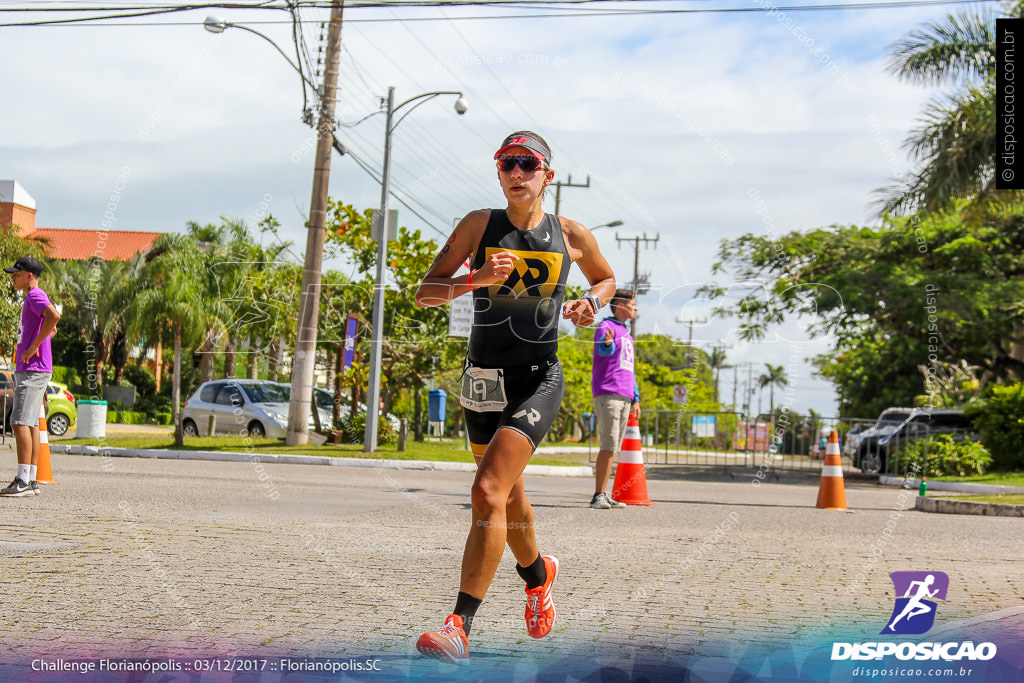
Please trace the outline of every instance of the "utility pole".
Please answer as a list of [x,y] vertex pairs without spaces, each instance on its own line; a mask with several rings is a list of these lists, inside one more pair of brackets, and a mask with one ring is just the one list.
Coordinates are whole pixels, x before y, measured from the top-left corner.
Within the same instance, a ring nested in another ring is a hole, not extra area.
[[[639,295],[647,291],[647,286],[641,292],[638,267],[639,261],[639,252],[640,242],[657,244],[661,235],[657,234],[653,237],[648,237],[644,231],[643,236],[638,236],[627,238],[623,238],[616,234],[616,238],[617,242],[632,242],[634,249],[634,276],[632,282],[632,286],[634,293],[634,299]],[[631,336],[636,340],[636,330],[635,332],[636,318],[631,321]]]
[[560,200],[562,187],[569,187],[590,188],[590,180],[589,173],[585,184],[573,184],[571,178],[571,174],[569,174],[565,183],[559,181],[552,183],[556,187],[555,202],[555,214],[556,216],[560,214]]
[[301,287],[296,342],[292,362],[291,388],[286,445],[301,445],[308,442],[308,419],[313,389],[320,294],[322,258],[328,199],[328,189],[335,122],[335,107],[342,24],[343,0],[334,0],[328,30],[323,91],[318,128],[318,135],[305,257]]

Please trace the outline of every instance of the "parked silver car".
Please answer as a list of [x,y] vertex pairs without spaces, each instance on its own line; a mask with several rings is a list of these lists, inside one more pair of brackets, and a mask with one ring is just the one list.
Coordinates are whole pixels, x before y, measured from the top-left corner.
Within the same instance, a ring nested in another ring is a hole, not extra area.
[[[215,380],[202,384],[186,402],[182,411],[182,428],[185,436],[208,435],[210,416],[216,417],[215,434],[235,435],[246,434],[256,437],[284,438],[286,434],[290,395],[290,387],[285,384],[263,380],[234,379],[230,380]],[[319,413],[322,423],[330,421],[330,412],[321,409]],[[313,426],[313,418],[310,414],[309,425]]]
[[[316,399],[320,412],[322,423],[325,427],[329,428],[333,412],[333,405],[334,397],[332,393],[325,389],[321,388],[315,388]],[[397,431],[400,425],[400,419],[392,413],[387,413],[386,417],[393,429]],[[350,406],[348,402],[343,402],[340,407],[340,417],[344,418],[350,413]],[[364,413],[366,408],[365,403],[360,403],[360,408]]]

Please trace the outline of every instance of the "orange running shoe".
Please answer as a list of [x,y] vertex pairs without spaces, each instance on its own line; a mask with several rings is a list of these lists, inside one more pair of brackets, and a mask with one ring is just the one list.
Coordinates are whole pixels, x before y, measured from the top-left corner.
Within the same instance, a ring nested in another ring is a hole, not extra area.
[[546,580],[544,584],[532,589],[525,589],[527,600],[525,616],[528,632],[532,638],[541,638],[547,635],[553,627],[556,617],[556,611],[551,594],[552,588],[557,576],[559,564],[556,558],[548,556],[543,556],[546,573]]
[[463,665],[469,663],[469,654],[468,637],[463,628],[463,620],[461,616],[453,614],[447,618],[443,627],[438,630],[425,633],[418,639],[416,647],[419,652],[427,656],[451,663]]

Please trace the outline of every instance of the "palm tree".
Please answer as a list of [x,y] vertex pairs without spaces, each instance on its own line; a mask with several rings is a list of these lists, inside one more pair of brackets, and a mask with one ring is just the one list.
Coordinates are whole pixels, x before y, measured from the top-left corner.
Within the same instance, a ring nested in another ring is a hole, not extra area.
[[97,384],[102,384],[104,364],[111,363],[115,368],[114,384],[120,384],[130,347],[133,340],[128,334],[125,316],[139,286],[143,261],[140,256],[131,262],[93,260],[62,263],[52,262],[51,267],[70,308],[66,324],[77,324],[86,343],[86,350],[92,352],[92,368],[89,374],[95,374]]
[[725,349],[720,346],[715,346],[708,356],[707,364],[714,374],[714,400],[717,405],[719,402],[719,380],[720,370],[726,367],[726,356]]
[[[919,210],[933,211],[948,208],[959,198],[968,198],[978,207],[994,200],[1009,198],[1014,193],[996,190],[994,173],[996,144],[995,83],[996,50],[993,13],[962,12],[914,30],[892,46],[889,69],[902,80],[921,85],[950,85],[955,88],[950,94],[931,100],[918,126],[904,143],[922,167],[896,180],[896,185],[880,190],[882,212],[909,213]],[[1005,11],[1009,16],[1022,17],[1024,3],[1014,2]]]
[[155,326],[158,334],[167,334],[173,339],[174,353],[171,402],[172,420],[175,427],[175,442],[180,447],[183,443],[180,419],[181,369],[182,349],[187,348],[190,352],[205,338],[213,316],[205,296],[204,284],[200,278],[204,266],[202,254],[195,240],[189,237],[175,234],[165,234],[156,240],[151,251],[152,260],[146,266],[146,276],[149,286],[138,294],[133,303],[129,329],[132,334],[153,333]]
[[758,378],[758,384],[761,389],[768,387],[770,391],[770,414],[774,420],[774,388],[777,386],[781,388],[788,386],[789,382],[783,365],[774,366],[766,362],[767,372]]
[[[255,329],[263,330],[267,322],[269,308],[277,312],[281,291],[260,292],[271,274],[265,271],[276,271],[286,264],[282,259],[291,242],[278,242],[266,247],[258,243],[242,221],[223,218],[220,225],[201,225],[193,221],[187,224],[187,234],[198,242],[203,254],[205,266],[201,280],[213,315],[201,348],[201,382],[212,379],[214,367],[214,354],[220,351],[222,344],[225,360],[223,372],[225,377],[234,377],[236,349],[240,340],[247,334],[250,338],[250,348]],[[262,222],[275,221],[271,216]]]

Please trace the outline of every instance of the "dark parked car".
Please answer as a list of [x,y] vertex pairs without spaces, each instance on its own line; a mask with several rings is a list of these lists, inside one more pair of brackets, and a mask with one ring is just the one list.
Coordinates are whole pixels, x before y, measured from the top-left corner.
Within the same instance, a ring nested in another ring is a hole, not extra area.
[[876,440],[882,436],[892,432],[897,426],[911,415],[915,409],[911,408],[889,407],[882,412],[876,422],[867,429],[857,432],[851,431],[844,443],[842,451],[843,456],[850,457],[852,461],[856,462],[856,454],[862,441],[873,438]]
[[852,464],[867,473],[887,472],[891,460],[902,447],[912,440],[938,435],[948,434],[959,440],[978,440],[978,434],[972,422],[960,409],[915,409],[902,422],[890,429],[885,429],[873,434],[866,433],[858,445]]

